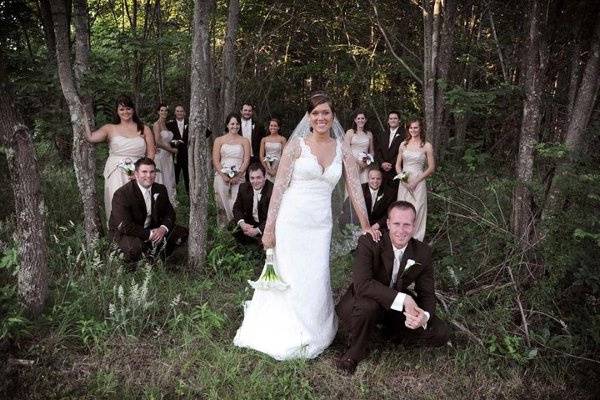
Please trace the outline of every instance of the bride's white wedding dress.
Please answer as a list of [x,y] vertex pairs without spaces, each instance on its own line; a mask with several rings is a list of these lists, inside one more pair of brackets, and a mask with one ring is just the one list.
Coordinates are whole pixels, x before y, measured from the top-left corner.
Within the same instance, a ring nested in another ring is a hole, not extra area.
[[[346,165],[346,159],[339,141],[336,146],[336,154],[331,164],[323,169],[303,138],[289,142],[284,154],[278,174],[269,212],[276,212],[275,233],[275,253],[277,270],[280,276],[290,286],[286,291],[270,290],[256,290],[251,301],[247,301],[244,306],[244,320],[234,339],[235,346],[251,348],[265,353],[278,360],[297,358],[314,358],[330,345],[337,331],[337,318],[335,314],[330,282],[329,257],[332,227],[332,214],[331,203],[332,193],[342,173],[343,158]],[[349,168],[356,179],[352,186],[360,188],[356,166],[353,161]],[[364,211],[364,201],[361,196],[353,196],[362,206]],[[278,190],[283,192],[279,202],[276,194]]]

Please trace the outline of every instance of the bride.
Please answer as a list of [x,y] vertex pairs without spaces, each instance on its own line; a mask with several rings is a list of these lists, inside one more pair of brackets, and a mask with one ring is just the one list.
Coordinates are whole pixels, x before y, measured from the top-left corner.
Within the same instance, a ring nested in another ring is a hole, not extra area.
[[282,155],[272,195],[262,241],[265,248],[275,248],[275,260],[280,278],[290,286],[285,291],[269,290],[256,290],[251,301],[246,302],[244,309],[244,319],[234,339],[235,346],[251,348],[267,354],[278,360],[297,358],[314,358],[330,345],[337,331],[337,323],[330,284],[329,259],[332,225],[331,196],[344,168],[349,194],[364,233],[369,233],[378,241],[381,232],[371,230],[359,181],[357,166],[351,151],[343,142],[344,131],[335,118],[331,99],[324,92],[317,92],[310,97],[306,114],[294,131]]

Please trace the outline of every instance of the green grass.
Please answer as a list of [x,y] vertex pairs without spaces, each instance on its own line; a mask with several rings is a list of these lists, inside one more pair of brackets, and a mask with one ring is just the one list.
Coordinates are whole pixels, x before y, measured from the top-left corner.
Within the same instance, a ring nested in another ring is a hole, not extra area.
[[[434,196],[430,197],[430,236],[434,238],[438,287],[448,308],[437,306],[440,315],[469,329],[471,335],[453,326],[451,345],[433,350],[404,348],[374,338],[375,349],[351,377],[339,374],[333,361],[344,349],[339,339],[316,360],[279,362],[257,352],[234,347],[231,343],[242,318],[242,302],[252,295],[246,281],[259,275],[263,253],[239,248],[228,233],[211,227],[209,263],[204,272],[189,272],[180,265],[155,265],[148,272],[143,266],[129,273],[104,241],[91,255],[82,250],[83,233],[80,220],[69,222],[76,215],[61,200],[64,193],[75,194],[72,172],[67,167],[44,171],[44,179],[58,179],[61,186],[44,185],[49,212],[51,295],[44,315],[34,323],[22,318],[16,305],[14,243],[10,242],[10,219],[0,228],[0,237],[9,244],[0,260],[0,307],[2,322],[0,345],[0,398],[15,399],[393,399],[501,399],[594,398],[598,391],[596,364],[573,356],[594,358],[593,332],[583,332],[595,322],[578,323],[576,318],[547,301],[558,293],[553,285],[575,272],[539,272],[529,265],[539,282],[527,278],[530,271],[515,260],[510,238],[502,232],[502,210],[506,210],[508,183],[479,175],[459,190],[445,179],[442,170],[431,183],[436,193],[462,204],[472,204],[472,197],[462,192],[486,187],[478,193],[483,205],[475,208],[482,214],[469,220],[455,215],[466,211]],[[512,265],[524,291],[524,297],[529,307],[566,320],[570,334],[561,331],[559,322],[530,313],[531,346],[525,343],[515,299],[515,291],[507,279],[506,265]],[[332,282],[336,299],[348,285],[352,258],[348,254],[332,261]],[[187,215],[185,195],[180,193],[180,215]],[[124,313],[118,318],[110,314],[111,304]],[[143,296],[140,286],[147,278],[147,290]]]

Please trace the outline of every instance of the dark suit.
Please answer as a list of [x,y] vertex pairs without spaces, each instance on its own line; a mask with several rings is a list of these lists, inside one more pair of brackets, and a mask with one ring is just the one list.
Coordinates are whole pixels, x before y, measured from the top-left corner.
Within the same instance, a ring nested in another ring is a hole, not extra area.
[[368,183],[362,184],[362,188],[368,215],[370,225],[379,224],[380,229],[387,229],[387,210],[390,204],[395,201],[397,197],[397,193],[392,190],[381,185],[376,194],[376,201],[374,206],[372,209],[372,201],[370,189]]
[[[266,135],[259,123],[255,119],[251,119],[251,127],[252,125],[251,138],[250,143],[252,151],[249,165],[255,162],[260,162],[260,145],[262,138]],[[246,181],[250,180],[249,179],[249,172],[246,168]],[[242,127],[240,125],[240,135],[244,136],[243,135]]]
[[151,243],[147,241],[151,230],[164,225],[168,230],[169,241],[182,241],[187,234],[187,229],[175,226],[175,212],[169,200],[166,187],[162,184],[154,183],[151,188],[151,217],[149,226],[144,228],[147,212],[143,195],[136,181],[132,180],[117,190],[113,196],[111,213],[109,221],[109,232],[112,239],[124,253],[126,261],[132,262],[140,259],[144,251],[151,248]]
[[[261,197],[257,205],[257,209],[259,221],[255,220],[252,214],[253,208],[254,191],[250,182],[245,182],[240,185],[238,192],[237,197],[233,206],[233,216],[234,214],[233,224],[237,224],[238,221],[243,219],[245,223],[249,224],[260,229],[261,232],[264,232],[273,185],[270,181],[266,180],[261,192]],[[244,243],[256,242],[260,235],[254,238],[247,237],[240,229],[235,235],[237,240]]]
[[[370,235],[362,236],[359,240],[353,265],[352,283],[336,307],[342,328],[348,332],[348,342],[349,348],[345,356],[360,362],[368,353],[368,346],[371,335],[378,322],[383,322],[395,339],[400,340],[407,344],[417,345],[440,346],[447,342],[448,332],[446,324],[434,315],[435,306],[434,279],[431,247],[413,238],[408,243],[401,260],[398,276],[395,285],[390,289],[394,258],[394,252],[389,234],[384,234],[379,242],[374,242]],[[405,317],[402,312],[390,309],[398,292],[411,294],[418,306],[430,314],[426,329],[420,328],[413,330],[404,327]],[[415,264],[405,271],[406,262],[410,259],[415,260]],[[414,282],[415,296],[407,288]]]
[[187,194],[189,194],[189,183],[188,160],[188,139],[189,123],[188,119],[184,119],[184,127],[183,132],[180,132],[176,118],[166,123],[167,129],[173,132],[173,140],[182,140],[184,143],[177,145],[178,152],[176,156],[175,173],[176,182],[179,182],[180,170],[183,174],[184,182]]
[[402,130],[399,126],[390,146],[389,140],[390,132],[389,128],[384,132],[378,135],[374,136],[375,160],[380,166],[385,162],[392,164],[392,169],[389,171],[385,171],[381,168],[383,175],[383,184],[388,187],[397,192],[399,181],[394,181],[393,179],[396,174],[395,168],[400,144],[401,144],[404,139],[404,135]]

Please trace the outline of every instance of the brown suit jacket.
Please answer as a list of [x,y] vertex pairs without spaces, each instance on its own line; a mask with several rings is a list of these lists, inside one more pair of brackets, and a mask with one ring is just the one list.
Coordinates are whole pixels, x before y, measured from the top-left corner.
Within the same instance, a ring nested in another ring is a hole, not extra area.
[[[415,300],[419,307],[433,315],[435,308],[435,298],[434,275],[432,263],[432,251],[429,246],[413,238],[409,242],[401,260],[399,273],[396,283],[393,288],[389,287],[393,269],[394,254],[389,233],[385,233],[379,242],[375,242],[370,235],[364,235],[359,240],[353,265],[352,283],[341,301],[358,301],[362,298],[370,298],[389,310],[398,292],[409,293],[408,286],[414,282]],[[406,264],[410,258],[417,263],[405,270]]]
[[266,180],[265,184],[261,191],[261,198],[258,204],[258,210],[259,221],[255,221],[252,215],[253,199],[253,188],[249,182],[242,183],[239,188],[237,197],[233,206],[233,210],[234,218],[233,223],[235,224],[242,219],[248,224],[252,225],[259,228],[263,233],[265,227],[267,216],[273,185],[270,181]]
[[[147,212],[145,202],[141,191],[136,181],[132,180],[117,190],[113,197],[111,215],[109,221],[109,230],[111,235],[114,239],[118,240],[121,235],[134,236],[138,237],[143,240],[148,239],[148,233],[144,228],[144,224]],[[173,229],[175,224],[175,212],[169,200],[166,187],[162,184],[154,183],[151,188],[151,219],[149,228],[153,229],[165,224],[170,233]]]

